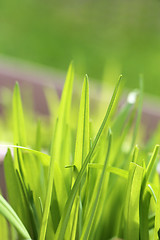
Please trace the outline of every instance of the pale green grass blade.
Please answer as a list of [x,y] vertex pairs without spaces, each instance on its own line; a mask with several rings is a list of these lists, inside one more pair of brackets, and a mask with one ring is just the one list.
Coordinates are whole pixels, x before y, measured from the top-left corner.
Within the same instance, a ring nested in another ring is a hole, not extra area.
[[[64,87],[61,99],[60,107],[58,117],[58,121],[56,122],[56,126],[52,145],[51,154],[51,158],[49,170],[48,186],[46,195],[46,199],[45,201],[43,215],[40,229],[39,240],[43,240],[45,239],[48,220],[52,194],[53,185],[54,177],[54,161],[55,161],[59,164],[64,167],[65,166],[64,161],[64,159],[60,159],[61,152],[63,151],[62,145],[64,138],[65,140],[65,131],[68,123],[69,123],[72,92],[74,73],[74,72],[72,64],[71,64],[68,71],[67,76]],[[59,195],[59,192],[55,193]],[[65,189],[65,184],[64,187]],[[64,201],[65,203],[65,198]]]
[[128,182],[126,199],[124,215],[125,219],[125,231],[124,233],[125,239],[130,240],[139,240],[139,207],[140,193],[143,176],[143,173],[144,169],[138,165],[134,163],[131,162],[130,165],[128,178]]
[[0,194],[0,213],[13,225],[22,236],[25,239],[29,239],[27,240],[31,239],[31,238],[28,232],[19,218],[15,212],[3,197]]
[[[8,221],[4,218],[6,217],[3,217],[0,213],[0,235],[2,239],[9,240],[9,230],[7,222]],[[0,189],[0,193],[1,195],[1,191]]]
[[[106,171],[114,174],[126,179],[128,178],[128,171],[126,171],[126,170],[114,167],[106,167]],[[103,164],[89,163],[88,166],[90,168],[103,169],[104,165]]]
[[14,89],[13,98],[13,115],[14,133],[14,144],[17,145],[17,144],[25,147],[26,145],[26,134],[23,111],[21,98],[20,91],[18,83],[17,82]]
[[154,190],[152,185],[150,184],[148,184],[147,187],[147,189],[150,193],[153,198],[154,201],[157,205],[157,197]]
[[0,144],[0,148],[2,148],[3,150],[4,147],[16,149],[22,149],[25,153],[25,151],[28,152],[32,153],[34,155],[40,160],[43,165],[44,166],[48,167],[50,163],[50,156],[48,154],[41,152],[40,152],[36,150],[35,150],[25,147],[13,145],[4,145]]
[[88,212],[88,216],[86,216],[86,221],[84,223],[81,239],[83,240],[84,239],[88,239],[89,234],[93,223],[94,218],[98,203],[98,201],[100,197],[103,181],[105,175],[107,163],[109,157],[111,145],[111,133],[109,129],[109,134],[108,147],[107,154],[102,171],[98,185],[98,186],[96,190],[97,191],[95,199],[93,204],[90,208]]
[[68,222],[70,215],[70,214],[75,197],[80,185],[81,181],[86,169],[89,162],[92,158],[93,154],[100,139],[104,131],[108,126],[107,124],[111,113],[113,109],[116,98],[119,88],[120,83],[121,81],[121,77],[120,77],[117,83],[115,88],[109,105],[105,116],[103,121],[100,127],[92,146],[85,160],[79,173],[72,189],[69,197],[65,206],[64,213],[62,216],[58,229],[56,233],[56,239],[60,240],[64,240],[64,236]]

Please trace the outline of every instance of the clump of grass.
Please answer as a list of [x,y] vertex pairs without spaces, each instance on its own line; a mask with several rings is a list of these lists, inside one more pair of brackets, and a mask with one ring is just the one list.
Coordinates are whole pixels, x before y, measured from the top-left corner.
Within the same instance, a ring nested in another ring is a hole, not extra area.
[[[152,155],[149,151],[151,144],[147,144],[142,149],[136,145],[136,141],[139,129],[142,106],[143,87],[140,83],[140,90],[134,96],[134,101],[127,101],[125,105],[119,112],[115,114],[115,106],[117,105],[121,80],[121,76],[116,85],[105,115],[96,136],[93,136],[90,125],[89,96],[89,85],[87,75],[84,79],[80,103],[77,127],[73,128],[72,120],[74,119],[71,112],[72,92],[74,71],[72,63],[69,68],[60,103],[57,117],[54,121],[54,133],[46,154],[42,152],[43,146],[40,140],[43,136],[40,121],[37,125],[35,148],[28,148],[27,135],[20,93],[18,84],[15,85],[13,96],[14,145],[10,146],[4,160],[4,168],[7,188],[8,202],[0,194],[0,226],[0,235],[4,239],[23,239],[42,240],[49,239],[61,240],[68,239],[110,239],[115,237],[128,240],[159,239],[160,220],[160,190],[159,177],[156,170],[159,154],[159,145],[155,146]],[[14,148],[14,154],[11,154],[10,148]]]

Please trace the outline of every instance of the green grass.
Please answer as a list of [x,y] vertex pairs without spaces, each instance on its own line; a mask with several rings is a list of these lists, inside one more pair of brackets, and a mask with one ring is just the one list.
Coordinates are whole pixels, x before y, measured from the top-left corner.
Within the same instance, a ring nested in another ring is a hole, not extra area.
[[76,72],[81,78],[86,71],[91,78],[99,80],[103,78],[107,81],[112,81],[117,74],[122,73],[126,80],[126,86],[132,89],[138,85],[139,74],[143,73],[145,78],[145,92],[151,93],[159,95],[160,82],[159,79],[160,75],[159,64],[160,59],[159,52],[160,33],[159,30],[160,26],[159,19],[160,2],[155,0],[144,0],[129,2],[126,0],[120,1],[106,1],[102,0],[98,1],[76,1],[70,0],[66,2],[58,1],[39,1],[35,0],[31,1],[24,1],[14,0],[14,5],[11,0],[2,0],[0,4],[0,27],[1,31],[0,44],[0,53],[53,67],[60,70],[67,70],[67,65],[73,58],[75,62]]
[[[93,116],[95,120],[91,121],[89,97],[89,83],[87,74],[84,78],[78,113],[74,108],[72,100],[72,92],[74,76],[74,69],[72,63],[69,68],[58,108],[56,99],[55,92],[48,98],[56,108],[58,112],[50,115],[51,120],[45,125],[43,119],[36,121],[34,132],[28,129],[26,124],[29,119],[25,117],[19,86],[16,83],[13,94],[13,123],[14,145],[8,145],[8,151],[4,160],[4,168],[8,202],[0,194],[0,225],[4,227],[0,229],[0,235],[6,240],[25,239],[40,240],[55,239],[59,240],[76,239],[82,240],[91,239],[114,239],[118,238],[130,240],[157,240],[160,227],[159,175],[156,169],[159,157],[159,145],[156,145],[155,139],[159,137],[158,131],[143,147],[136,145],[137,141],[142,144],[140,125],[140,121],[142,109],[143,85],[141,80],[140,88],[135,97],[135,102],[127,101],[118,113],[116,109],[119,100],[120,88],[122,80],[122,75],[117,82],[103,119],[95,135],[96,116],[99,111],[95,108]],[[53,136],[46,141],[40,141],[43,137],[43,128],[52,132]]]

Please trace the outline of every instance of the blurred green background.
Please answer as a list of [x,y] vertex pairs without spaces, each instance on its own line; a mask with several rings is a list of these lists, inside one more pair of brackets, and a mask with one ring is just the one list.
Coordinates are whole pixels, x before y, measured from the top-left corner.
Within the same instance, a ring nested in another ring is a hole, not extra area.
[[54,68],[60,70],[66,71],[70,61],[73,59],[75,64],[77,74],[81,77],[86,73],[92,78],[101,81],[107,73],[108,73],[108,81],[113,78],[109,76],[115,73],[122,73],[126,81],[126,87],[131,88],[138,86],[139,74],[144,74],[145,90],[146,92],[159,95],[160,87],[160,1],[156,0],[91,0],[58,1],[48,0],[0,0],[0,54],[4,54],[33,62],[40,63]]

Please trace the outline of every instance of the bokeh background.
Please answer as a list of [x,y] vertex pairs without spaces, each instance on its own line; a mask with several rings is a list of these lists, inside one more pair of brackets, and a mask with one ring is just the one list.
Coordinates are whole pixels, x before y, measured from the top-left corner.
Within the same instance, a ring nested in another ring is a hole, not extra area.
[[6,55],[29,61],[33,63],[40,63],[61,71],[66,71],[71,60],[74,60],[77,75],[82,78],[86,72],[91,79],[95,79],[95,81],[100,81],[104,80],[110,82],[113,74],[122,73],[125,79],[127,88],[134,88],[138,86],[139,76],[142,72],[144,76],[145,92],[158,95],[160,90],[160,1],[156,0],[79,0],[58,1],[50,0],[0,0],[0,55]]

